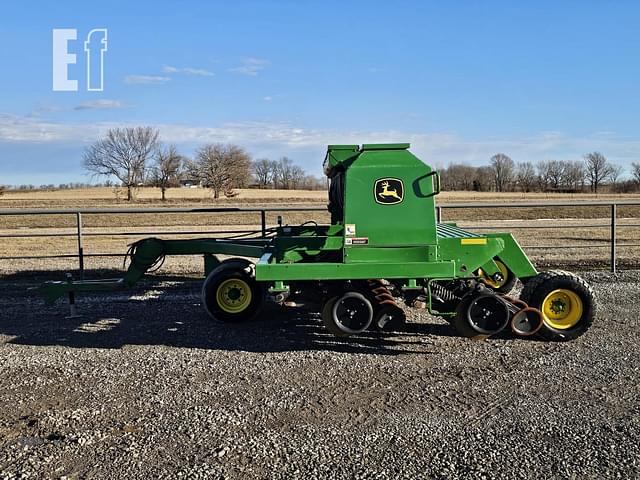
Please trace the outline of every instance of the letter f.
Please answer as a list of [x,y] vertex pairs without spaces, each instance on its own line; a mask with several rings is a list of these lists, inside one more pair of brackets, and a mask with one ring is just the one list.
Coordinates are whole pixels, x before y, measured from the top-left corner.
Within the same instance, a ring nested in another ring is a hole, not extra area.
[[[83,43],[87,58],[87,91],[103,91],[104,73],[104,54],[107,50],[107,28],[98,28],[90,31],[87,36],[87,40]],[[99,55],[91,55],[91,50],[99,50]]]

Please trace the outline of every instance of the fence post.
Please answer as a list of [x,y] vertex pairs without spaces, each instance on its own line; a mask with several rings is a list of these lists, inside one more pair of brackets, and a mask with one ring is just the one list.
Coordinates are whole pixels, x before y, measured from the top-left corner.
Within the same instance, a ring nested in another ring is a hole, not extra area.
[[436,206],[436,221],[439,223],[441,223],[442,219],[442,207],[440,206]]
[[84,264],[83,241],[82,216],[81,212],[76,212],[77,234],[78,252],[79,266],[80,276],[81,280],[84,280]]
[[266,214],[265,210],[261,210],[261,224],[262,236],[263,238],[266,237]]
[[611,254],[610,267],[612,273],[616,273],[616,245],[617,241],[616,230],[617,213],[616,208],[617,207],[614,202],[611,206],[611,232],[610,236],[611,246]]

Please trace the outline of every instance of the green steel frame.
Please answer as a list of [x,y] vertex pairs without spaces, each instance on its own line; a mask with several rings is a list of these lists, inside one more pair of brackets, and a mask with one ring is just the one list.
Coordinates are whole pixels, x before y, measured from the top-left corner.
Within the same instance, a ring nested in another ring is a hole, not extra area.
[[[501,233],[480,236],[458,229],[456,237],[438,237],[437,261],[410,261],[345,263],[341,262],[320,262],[314,260],[326,251],[341,252],[342,237],[338,235],[326,235],[332,227],[320,226],[316,227],[306,227],[303,235],[288,236],[280,229],[276,237],[268,239],[221,240],[215,239],[163,240],[152,238],[142,241],[136,250],[128,269],[122,278],[110,280],[45,282],[39,289],[50,304],[70,292],[100,292],[122,290],[132,288],[158,259],[167,255],[204,255],[206,275],[220,263],[217,255],[256,258],[256,280],[263,282],[286,284],[291,281],[312,280],[347,280],[380,278],[404,280],[407,286],[413,281],[422,284],[431,279],[473,278],[479,267],[490,275],[499,271],[492,258],[497,257],[517,276],[524,279],[535,276],[537,272],[511,234]],[[430,252],[417,246],[405,255],[423,253],[426,258]]]
[[325,171],[331,179],[333,196],[329,205],[332,215],[332,225],[280,226],[273,236],[265,238],[163,240],[155,238],[144,239],[134,245],[131,252],[130,265],[122,278],[114,280],[46,282],[39,289],[49,303],[71,292],[103,292],[132,288],[141,277],[167,255],[203,255],[205,276],[221,262],[218,256],[246,257],[258,259],[255,265],[256,280],[265,283],[271,292],[286,290],[291,281],[338,281],[381,278],[395,281],[408,289],[428,287],[430,281],[475,277],[479,268],[490,276],[500,272],[494,260],[498,258],[518,277],[525,279],[535,276],[537,272],[514,238],[508,233],[480,235],[460,229],[453,223],[436,223],[434,196],[439,192],[439,180],[436,172],[408,151],[408,144],[348,146],[330,146],[325,160]]

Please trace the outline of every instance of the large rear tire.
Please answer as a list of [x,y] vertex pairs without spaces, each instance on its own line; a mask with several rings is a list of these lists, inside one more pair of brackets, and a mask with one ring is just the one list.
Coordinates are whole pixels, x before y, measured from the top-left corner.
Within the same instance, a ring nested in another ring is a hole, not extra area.
[[543,325],[537,334],[546,340],[557,341],[569,341],[577,338],[586,332],[592,324],[596,313],[596,305],[595,294],[589,285],[580,277],[571,273],[560,270],[543,272],[527,281],[520,296],[529,306],[539,309],[543,316]]
[[255,280],[252,263],[243,259],[230,259],[223,262],[211,272],[204,282],[202,290],[202,301],[206,311],[211,318],[225,322],[236,323],[251,320],[259,313],[264,301],[264,292],[262,286]]

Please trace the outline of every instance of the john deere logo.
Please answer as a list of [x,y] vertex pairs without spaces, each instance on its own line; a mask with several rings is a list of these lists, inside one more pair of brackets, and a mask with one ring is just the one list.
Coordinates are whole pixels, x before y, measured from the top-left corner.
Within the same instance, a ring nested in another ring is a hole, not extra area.
[[403,201],[404,191],[403,183],[401,180],[393,178],[385,178],[375,181],[374,194],[376,202],[381,204],[388,205],[397,204]]

